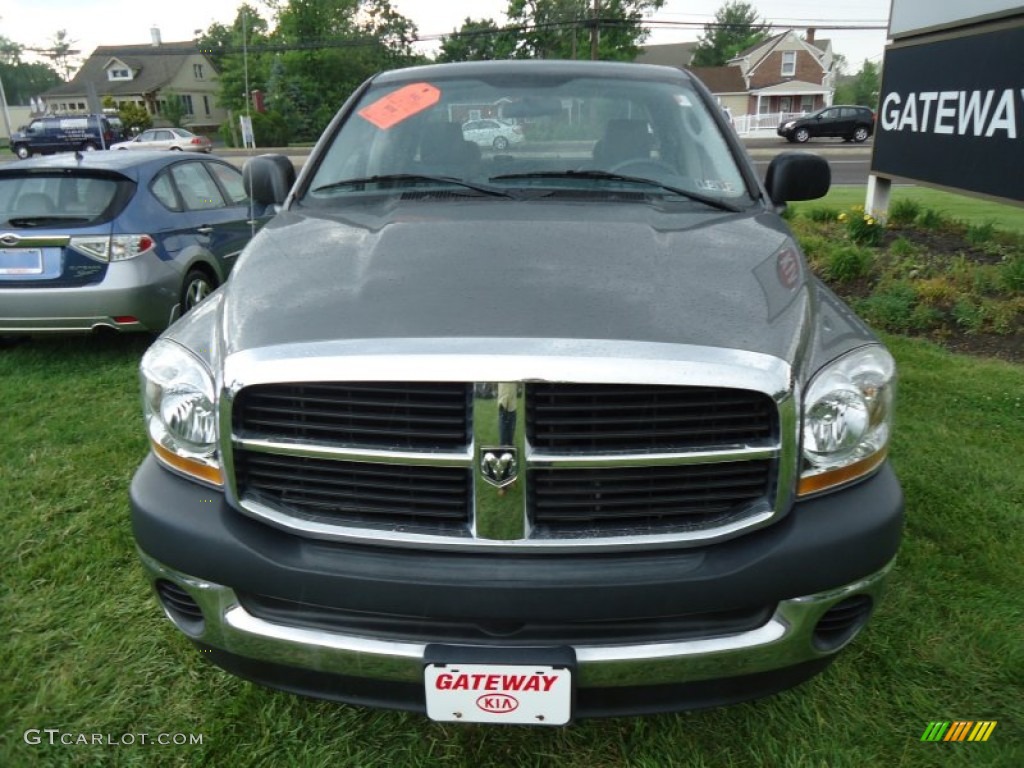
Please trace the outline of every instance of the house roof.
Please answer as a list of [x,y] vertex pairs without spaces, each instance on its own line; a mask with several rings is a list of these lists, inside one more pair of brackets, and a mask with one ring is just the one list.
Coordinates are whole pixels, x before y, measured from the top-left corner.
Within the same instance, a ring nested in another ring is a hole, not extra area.
[[766,46],[772,46],[784,37],[789,31],[772,36],[752,45],[734,55],[732,60],[743,58],[748,56],[755,52],[759,49]]
[[[114,96],[154,92],[169,84],[181,69],[187,55],[199,53],[194,41],[163,43],[159,45],[103,46],[96,48],[70,82],[58,85],[41,94],[45,98],[86,94],[88,82],[94,83],[98,94]],[[109,80],[105,69],[113,58],[132,68],[134,76],[132,80]]]
[[773,95],[812,94],[826,93],[832,90],[819,83],[812,83],[795,80],[791,80],[751,91],[752,94]]
[[[796,34],[795,30],[787,30],[751,46],[736,54],[730,61],[735,61],[750,56],[764,47],[763,55],[756,58],[761,58],[771,52],[774,47],[789,35]],[[798,40],[813,51],[819,60],[824,57],[831,45],[831,39],[816,39],[812,43],[797,35]]]
[[703,82],[706,87],[713,93],[717,94],[730,93],[741,93],[746,91],[747,87],[740,67],[733,65],[712,67],[687,67],[687,70]]
[[695,41],[688,42],[645,46],[635,59],[636,63],[670,66],[682,69],[688,67],[692,60],[699,42]]

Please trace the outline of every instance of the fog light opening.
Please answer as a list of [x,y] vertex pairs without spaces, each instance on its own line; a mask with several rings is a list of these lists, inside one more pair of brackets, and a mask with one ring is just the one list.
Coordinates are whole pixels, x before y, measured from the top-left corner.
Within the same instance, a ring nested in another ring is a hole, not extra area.
[[203,633],[205,625],[202,610],[198,604],[186,590],[174,583],[164,579],[159,579],[154,586],[158,597],[167,616],[181,631],[190,636],[197,637]]
[[840,602],[825,612],[816,625],[812,638],[815,649],[824,652],[832,652],[838,650],[852,640],[869,619],[873,606],[872,598],[867,595],[856,595]]

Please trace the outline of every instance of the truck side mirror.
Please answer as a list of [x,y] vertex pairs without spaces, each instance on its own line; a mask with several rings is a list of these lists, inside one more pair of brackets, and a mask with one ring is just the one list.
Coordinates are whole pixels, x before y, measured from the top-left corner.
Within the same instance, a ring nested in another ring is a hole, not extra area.
[[247,193],[254,202],[261,205],[282,205],[296,179],[295,169],[290,159],[280,154],[265,154],[251,158],[245,162],[242,170],[244,186]]
[[827,160],[817,155],[807,152],[791,151],[781,153],[772,160],[766,174],[765,185],[772,203],[781,206],[790,201],[808,200],[820,198],[827,194],[831,181],[831,171]]

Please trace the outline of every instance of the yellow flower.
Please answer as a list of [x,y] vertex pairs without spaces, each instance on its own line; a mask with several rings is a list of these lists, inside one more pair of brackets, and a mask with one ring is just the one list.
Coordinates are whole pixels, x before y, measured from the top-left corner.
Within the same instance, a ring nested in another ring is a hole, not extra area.
[[866,217],[866,222],[869,226],[873,226],[875,224],[875,220],[874,219],[870,217]]
[[842,222],[846,221],[847,217],[846,213],[840,213],[838,217],[838,220]]

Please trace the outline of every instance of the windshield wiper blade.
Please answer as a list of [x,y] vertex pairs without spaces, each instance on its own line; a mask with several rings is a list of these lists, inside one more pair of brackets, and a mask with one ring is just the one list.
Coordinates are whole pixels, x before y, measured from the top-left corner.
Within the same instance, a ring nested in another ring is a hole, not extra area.
[[733,203],[717,198],[666,184],[654,179],[633,176],[600,170],[567,170],[561,171],[527,172],[507,174],[490,177],[488,181],[494,181],[518,179],[592,179],[618,181],[629,183],[643,184],[657,188],[718,209],[730,212],[740,212],[744,209]]
[[425,174],[397,173],[379,175],[341,180],[314,188],[312,192],[318,192],[350,186],[359,186],[376,183],[427,182],[450,184],[456,185],[494,197],[514,198],[513,193],[491,186],[463,180],[456,177]]

